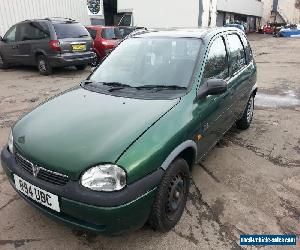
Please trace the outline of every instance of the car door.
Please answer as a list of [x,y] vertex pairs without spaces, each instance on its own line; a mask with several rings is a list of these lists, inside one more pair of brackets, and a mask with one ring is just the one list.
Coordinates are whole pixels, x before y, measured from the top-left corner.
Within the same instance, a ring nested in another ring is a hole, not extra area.
[[4,36],[0,47],[1,51],[0,51],[3,56],[8,63],[16,63],[17,59],[16,60],[17,50],[17,41],[18,25],[15,25],[11,27]]
[[19,30],[20,41],[18,44],[18,54],[17,56],[21,62],[25,65],[36,65],[35,52],[40,52],[45,53],[45,52],[49,46],[49,31],[46,24],[41,23],[37,22],[25,22],[20,25],[20,32]]
[[[201,135],[201,139],[197,142],[198,156],[200,158],[209,151],[223,134],[231,125],[233,121],[233,114],[229,108],[231,100],[231,93],[229,89],[223,94],[211,96],[211,95],[201,99],[196,99],[196,107],[194,111],[194,116],[197,119],[198,129],[197,133]],[[224,36],[217,36],[211,43],[207,57],[205,61],[205,65],[200,87],[206,81],[209,79],[219,79],[228,80],[229,76],[229,70],[228,55],[226,49]]]
[[229,54],[230,70],[230,78],[228,82],[228,87],[230,88],[233,95],[232,110],[237,120],[243,111],[246,104],[248,100],[250,91],[252,86],[249,82],[253,70],[247,65],[246,54],[240,35],[234,32],[227,35],[226,40]]

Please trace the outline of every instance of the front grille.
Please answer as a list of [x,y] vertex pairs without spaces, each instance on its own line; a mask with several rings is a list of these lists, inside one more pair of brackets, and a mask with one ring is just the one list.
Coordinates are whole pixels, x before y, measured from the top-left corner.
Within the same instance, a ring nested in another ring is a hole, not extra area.
[[48,170],[29,161],[18,153],[17,154],[16,152],[15,157],[17,164],[30,174],[35,176],[35,177],[53,184],[60,185],[65,185],[68,181],[69,180],[68,176],[55,172]]

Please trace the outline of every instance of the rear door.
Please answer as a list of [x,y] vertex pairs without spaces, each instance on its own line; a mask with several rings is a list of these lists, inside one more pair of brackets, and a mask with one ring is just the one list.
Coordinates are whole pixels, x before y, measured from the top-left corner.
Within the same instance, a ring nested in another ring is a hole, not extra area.
[[249,81],[253,72],[253,68],[248,64],[246,56],[246,52],[240,35],[234,32],[227,35],[227,45],[229,53],[230,69],[230,80],[228,81],[228,85],[231,90],[233,95],[232,110],[234,114],[236,119],[238,119],[243,111],[244,108],[248,100],[251,90],[252,86]]
[[[197,132],[202,135],[202,139],[198,141],[197,148],[198,146],[199,157],[200,157],[207,153],[215,144],[232,123],[233,117],[231,110],[229,108],[231,101],[231,94],[229,89],[226,93],[219,95],[211,96],[198,100],[197,100],[195,113],[198,120],[198,124],[199,128]],[[201,85],[208,79],[222,79],[227,81],[229,77],[229,69],[228,56],[225,45],[225,41],[223,36],[219,36],[212,41],[205,64]]]
[[17,49],[17,41],[18,25],[14,25],[9,29],[5,35],[4,34],[3,40],[0,44],[1,44],[0,51],[3,56],[8,63],[16,63],[17,61],[16,56],[18,52]]
[[41,52],[45,54],[49,46],[49,31],[47,27],[46,23],[32,22],[25,22],[20,25],[20,29],[19,34],[20,40],[18,44],[18,58],[26,65],[36,65],[36,60],[35,56],[36,52]]
[[88,51],[91,51],[93,47],[93,42],[91,37],[89,33],[85,27],[79,23],[73,22],[66,22],[62,23],[53,23],[54,28],[56,33],[57,39],[60,43],[61,52],[64,53],[84,53]]

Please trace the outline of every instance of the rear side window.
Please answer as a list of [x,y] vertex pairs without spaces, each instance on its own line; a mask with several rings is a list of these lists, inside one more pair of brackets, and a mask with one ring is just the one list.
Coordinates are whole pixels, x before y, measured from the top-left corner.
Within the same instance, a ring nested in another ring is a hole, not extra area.
[[97,30],[91,29],[92,28],[87,28],[87,29],[90,34],[93,40],[94,39],[95,41],[97,34]]
[[121,39],[122,37],[119,29],[117,28],[106,28],[102,30],[102,36],[103,38],[108,40],[117,39]]
[[238,71],[246,65],[246,60],[245,51],[240,38],[237,34],[230,34],[232,35],[228,35],[229,51],[229,52],[231,59],[231,68],[232,74],[236,73]]
[[253,60],[253,56],[251,48],[249,42],[245,36],[241,36],[242,41],[245,49],[246,55],[247,63],[251,62]]
[[90,37],[90,35],[86,28],[80,24],[78,23],[55,23],[57,24],[53,24],[58,39],[73,38],[79,38],[86,37]]
[[211,46],[205,66],[204,78],[207,79],[213,78],[222,79],[226,79],[229,75],[229,69],[228,58],[224,41],[222,37],[220,37],[215,40]]
[[42,23],[34,22],[26,22],[28,23],[24,23],[20,24],[19,29],[19,39],[20,41],[33,40],[38,40],[45,39],[49,37],[49,33],[47,25]]

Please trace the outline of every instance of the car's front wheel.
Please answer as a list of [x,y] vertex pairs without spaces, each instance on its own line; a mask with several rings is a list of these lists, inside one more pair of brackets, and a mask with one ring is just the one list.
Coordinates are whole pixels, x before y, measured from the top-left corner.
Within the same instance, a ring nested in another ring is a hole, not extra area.
[[37,63],[38,69],[41,75],[51,75],[52,73],[52,68],[49,63],[47,59],[44,55],[41,55],[37,57]]
[[241,118],[241,119],[236,122],[237,128],[244,130],[248,129],[250,126],[253,118],[254,104],[254,95],[251,95]]
[[164,232],[168,231],[174,227],[180,219],[184,210],[186,203],[189,190],[190,178],[189,167],[187,163],[184,159],[179,158],[172,162],[166,171],[157,191],[156,196],[149,219],[149,223],[152,228],[156,230]]

